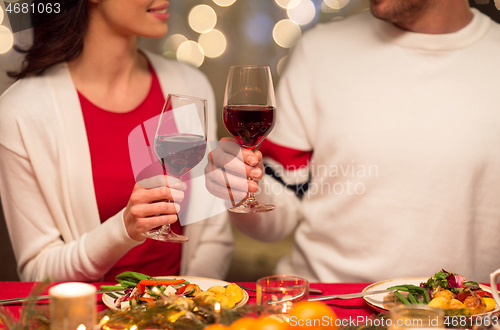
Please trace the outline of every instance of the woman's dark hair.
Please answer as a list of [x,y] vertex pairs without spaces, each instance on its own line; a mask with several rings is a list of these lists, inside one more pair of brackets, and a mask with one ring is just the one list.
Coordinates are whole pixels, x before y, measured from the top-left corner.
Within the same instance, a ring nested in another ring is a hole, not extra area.
[[[74,59],[80,55],[83,49],[83,42],[85,34],[87,30],[89,19],[89,0],[64,0],[59,2],[61,6],[61,10],[59,13],[50,15],[46,14],[32,14],[31,18],[34,33],[32,46],[28,49],[23,49],[18,46],[13,47],[17,51],[26,54],[22,69],[18,72],[8,72],[7,74],[11,77],[19,79],[29,76],[36,76],[40,75],[48,68],[56,64]],[[34,1],[34,3],[50,3],[54,1]]]

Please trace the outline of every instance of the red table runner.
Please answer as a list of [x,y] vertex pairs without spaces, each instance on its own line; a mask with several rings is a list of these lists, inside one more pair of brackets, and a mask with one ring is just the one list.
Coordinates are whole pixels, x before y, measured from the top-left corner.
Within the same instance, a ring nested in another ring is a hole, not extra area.
[[[379,314],[369,307],[361,297],[356,299],[340,300],[335,300],[325,301],[333,310],[336,314],[338,318],[354,322],[361,320],[373,315]],[[311,288],[321,289],[324,295],[353,293],[360,292],[370,283],[310,283]],[[32,282],[0,282],[0,299],[18,298],[28,296],[36,283]],[[7,305],[3,307],[18,317],[22,304],[20,303],[13,305]],[[96,297],[98,312],[107,308],[101,300],[101,294]],[[255,303],[255,292],[248,292],[250,297],[249,303]],[[255,283],[240,283],[250,288],[255,289]],[[48,299],[38,303],[43,306],[48,306]],[[102,283],[92,283],[98,290]],[[105,283],[109,285],[114,283]]]

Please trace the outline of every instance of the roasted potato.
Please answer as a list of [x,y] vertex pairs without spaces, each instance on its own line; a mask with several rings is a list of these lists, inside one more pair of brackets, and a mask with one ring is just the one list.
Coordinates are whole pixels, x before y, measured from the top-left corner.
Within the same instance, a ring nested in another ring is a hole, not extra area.
[[449,302],[447,303],[451,302],[451,300],[456,298],[456,295],[452,292],[448,290],[438,290],[433,294],[433,298],[442,297],[443,297]]
[[464,300],[464,304],[469,310],[469,314],[472,315],[481,314],[485,312],[487,307],[486,304],[482,298],[478,296],[469,296]]
[[233,300],[231,295],[228,295],[224,293],[220,294],[217,294],[216,296],[216,300],[221,304],[221,308],[224,309],[231,309],[235,306],[235,302]]
[[438,308],[447,309],[449,305],[449,302],[445,297],[441,296],[439,297],[434,298],[429,302],[429,306]]
[[448,306],[449,309],[464,309],[465,307],[465,306],[460,300],[456,299],[451,299],[451,300]]
[[210,287],[207,291],[210,291],[215,293],[216,294],[221,294],[225,293],[225,288],[222,286],[214,286]]
[[234,302],[236,304],[240,302],[243,299],[244,295],[243,291],[237,284],[233,283],[232,283],[228,285],[225,290],[225,294],[231,296],[231,298]]

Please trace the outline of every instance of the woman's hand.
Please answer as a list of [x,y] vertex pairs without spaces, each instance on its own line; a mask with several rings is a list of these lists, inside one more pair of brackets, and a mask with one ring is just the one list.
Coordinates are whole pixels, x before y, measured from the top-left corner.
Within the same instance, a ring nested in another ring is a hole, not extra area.
[[222,138],[216,148],[209,154],[209,161],[205,169],[206,187],[211,193],[220,198],[227,199],[232,199],[234,203],[238,203],[247,197],[248,192],[255,193],[258,189],[258,183],[249,179],[258,180],[263,176],[264,168],[262,161],[262,154],[258,151],[253,152],[242,147],[238,144],[234,138]]
[[180,209],[179,203],[184,199],[184,190],[188,187],[182,180],[167,176],[158,176],[140,181],[135,185],[127,206],[124,212],[124,221],[127,232],[131,238],[139,241],[145,238],[140,234],[162,225],[174,223],[177,219],[177,214]]

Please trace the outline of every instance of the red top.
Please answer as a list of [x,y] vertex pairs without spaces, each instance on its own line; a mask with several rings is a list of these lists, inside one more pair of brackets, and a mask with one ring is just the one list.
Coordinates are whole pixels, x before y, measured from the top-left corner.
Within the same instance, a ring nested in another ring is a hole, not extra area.
[[[124,113],[115,113],[99,108],[78,92],[88,138],[91,158],[94,188],[101,222],[105,221],[117,213],[127,205],[135,184],[135,179],[130,160],[128,142],[128,136],[134,128],[147,120],[160,114],[165,101],[158,79],[153,69],[151,67],[152,83],[148,95],[141,104],[131,111]],[[104,281],[114,281],[116,275],[124,271],[134,271],[144,273],[152,276],[165,275],[179,275],[180,269],[181,250],[182,245],[178,243],[168,243],[147,238],[144,243],[132,249],[115,264],[105,276]],[[178,220],[172,226],[172,230],[176,233],[182,234],[181,227]],[[181,206],[182,211],[187,205],[188,191],[185,191],[185,198]]]

